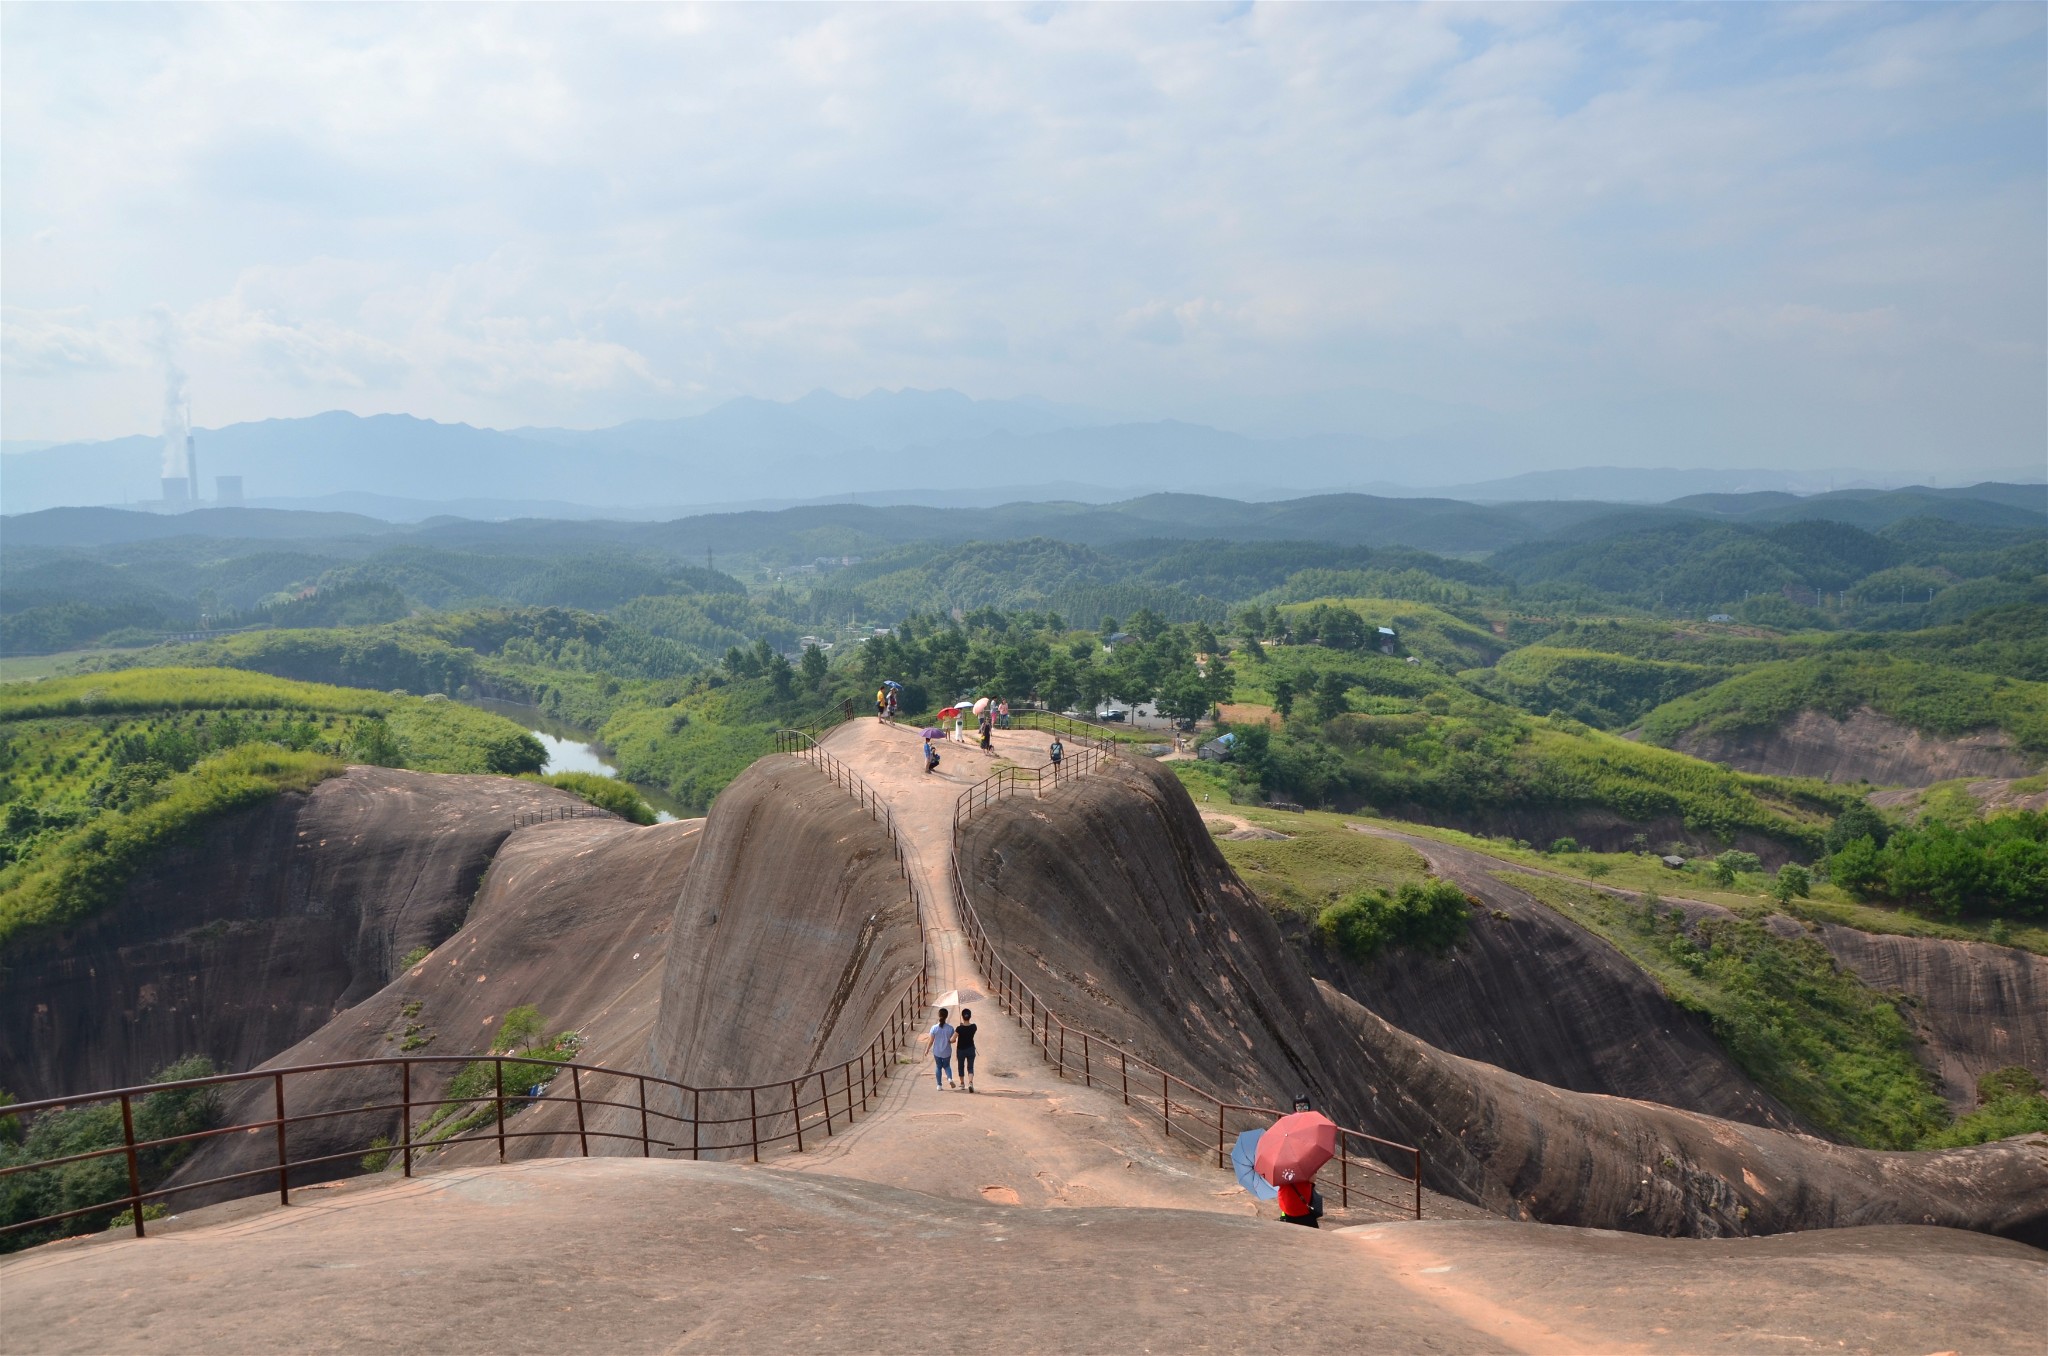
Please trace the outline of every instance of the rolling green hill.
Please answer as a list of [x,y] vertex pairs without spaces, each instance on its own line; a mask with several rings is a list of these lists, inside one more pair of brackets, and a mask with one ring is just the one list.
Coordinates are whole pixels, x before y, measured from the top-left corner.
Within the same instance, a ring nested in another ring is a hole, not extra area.
[[2022,749],[2048,753],[2048,685],[1964,670],[1919,659],[1896,658],[1881,652],[1844,651],[1764,664],[1707,688],[1677,698],[1648,713],[1641,724],[1645,738],[1666,745],[1687,734],[1736,735],[1769,731],[1801,709],[1820,710],[1840,720],[1864,705],[1909,727],[1934,735],[1955,736],[1986,728],[2005,730]]
[[139,669],[0,686],[0,936],[84,916],[108,903],[152,852],[210,818],[290,790],[305,790],[356,761],[444,772],[536,773],[545,763],[545,750],[511,721],[452,702],[296,682],[227,669]]

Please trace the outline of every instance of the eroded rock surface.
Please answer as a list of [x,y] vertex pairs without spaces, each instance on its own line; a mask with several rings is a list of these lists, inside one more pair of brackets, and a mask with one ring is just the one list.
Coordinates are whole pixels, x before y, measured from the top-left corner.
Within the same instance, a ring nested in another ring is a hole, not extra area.
[[2040,770],[2045,760],[2017,748],[2003,731],[1987,730],[1956,737],[1928,735],[1866,708],[1856,709],[1845,720],[1811,709],[1798,711],[1774,730],[1761,734],[1722,735],[1693,732],[1674,740],[1672,747],[1696,757],[1754,773],[1824,778],[1838,782],[1866,781],[1879,785],[1925,786],[1937,781],[1964,777],[2021,778]]
[[852,1055],[870,1039],[920,964],[918,921],[893,849],[883,828],[825,775],[791,758],[758,761],[720,795],[707,822],[703,847],[675,910],[660,1016],[647,1049],[650,1070],[692,1086],[753,1083],[788,1077]]
[[438,943],[460,928],[486,869],[521,812],[582,806],[581,800],[551,787],[504,777],[446,775],[357,766],[304,794],[288,794],[210,823],[195,840],[170,847],[128,886],[117,904],[70,928],[29,937],[8,948],[0,994],[0,1085],[26,1099],[141,1083],[156,1069],[188,1053],[204,1053],[225,1069],[246,1069],[303,1038],[388,983],[402,958],[417,946]]
[[1937,1223],[2032,1239],[2048,1236],[2048,1139],[2039,1137],[1940,1153],[1876,1153],[1635,1100],[1570,1092],[1435,1049],[1324,985],[1319,988],[1209,840],[1186,793],[1162,770],[1125,763],[1042,800],[1005,800],[975,818],[962,837],[962,873],[999,949],[1069,1022],[1104,1034],[1210,1089],[1270,1105],[1306,1088],[1338,1119],[1423,1149],[1426,1181],[1437,1190],[1527,1219],[1680,1236],[1759,1234],[1850,1224]]
[[1388,833],[1423,855],[1432,869],[1481,901],[1470,913],[1468,939],[1445,956],[1401,947],[1360,965],[1317,945],[1307,949],[1317,974],[1401,1029],[1447,1052],[1473,1058],[1557,1087],[1641,1099],[1772,1128],[1808,1130],[1790,1110],[1754,1084],[1713,1037],[1702,1019],[1674,1004],[1650,976],[1607,943],[1493,873],[1504,864],[1477,852],[1418,837]]
[[[409,1074],[415,1127],[422,1125],[467,1058],[490,1051],[507,1010],[526,1004],[539,1009],[549,1033],[572,1029],[584,1038],[577,1061],[637,1068],[656,1012],[673,906],[696,854],[701,820],[639,828],[616,818],[554,821],[519,829],[494,860],[466,925],[421,963],[260,1066],[273,1068],[410,1055],[423,1058]],[[406,1084],[394,1068],[379,1066],[294,1075],[287,1083],[288,1110],[293,1116],[365,1106],[395,1107]],[[287,1129],[289,1157],[301,1161],[363,1148],[376,1136],[401,1139],[401,1112],[385,1111],[302,1122]],[[180,1169],[176,1180],[191,1184],[276,1162],[273,1137],[236,1135],[213,1140]],[[273,1088],[260,1082],[229,1085],[224,1104],[224,1124],[263,1119],[272,1107]],[[297,1185],[355,1173],[358,1160],[353,1156],[292,1172]],[[275,1186],[261,1178],[219,1191],[179,1196],[180,1206]],[[513,1142],[521,1156],[581,1148],[542,1137]],[[459,1147],[421,1154],[421,1167],[462,1160],[477,1151]],[[588,1089],[593,1099],[632,1101],[632,1090],[609,1083]],[[514,1116],[512,1130],[523,1135],[543,1122]],[[599,1136],[596,1151],[625,1152],[623,1143]]]
[[1876,990],[1906,996],[1905,1013],[1922,1039],[1922,1056],[1940,1081],[1942,1094],[1958,1114],[1975,1108],[1976,1079],[1992,1070],[2017,1064],[2048,1080],[2048,959],[2010,947],[1927,938],[1871,934],[1829,924],[1820,929],[1819,938],[1840,963]]

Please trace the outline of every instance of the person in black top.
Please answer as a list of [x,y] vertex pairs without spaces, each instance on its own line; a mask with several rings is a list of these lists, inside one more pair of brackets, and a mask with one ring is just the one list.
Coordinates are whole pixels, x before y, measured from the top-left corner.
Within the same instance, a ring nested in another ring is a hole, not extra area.
[[971,1010],[963,1008],[954,1035],[954,1048],[956,1059],[956,1075],[969,1093],[974,1092],[973,1077],[975,1061],[975,1037],[978,1027],[972,1020]]

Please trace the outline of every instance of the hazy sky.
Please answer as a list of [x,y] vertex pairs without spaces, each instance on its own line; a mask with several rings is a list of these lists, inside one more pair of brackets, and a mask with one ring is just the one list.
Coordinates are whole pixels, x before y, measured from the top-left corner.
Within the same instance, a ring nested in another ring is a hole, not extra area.
[[167,357],[188,372],[195,419],[203,425],[340,408],[497,425],[602,423],[695,411],[725,397],[910,385],[1063,400],[1269,432],[1373,427],[1443,417],[1431,402],[1480,408],[1528,429],[1541,461],[1929,468],[2040,464],[2048,447],[2048,45],[2043,6],[1242,6],[208,7],[10,4],[0,19],[0,287],[5,307],[0,429],[11,440],[113,436],[157,427]]

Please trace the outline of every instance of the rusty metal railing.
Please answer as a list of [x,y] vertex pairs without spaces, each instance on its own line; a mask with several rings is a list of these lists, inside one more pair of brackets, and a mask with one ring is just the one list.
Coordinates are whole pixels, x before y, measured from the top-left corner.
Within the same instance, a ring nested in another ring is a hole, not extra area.
[[[892,811],[876,791],[847,765],[824,749],[807,730],[783,729],[774,733],[776,751],[796,757],[823,772],[879,824],[896,844],[896,837]],[[902,855],[899,843],[898,856]]]
[[1062,761],[1035,768],[1012,767],[1000,769],[965,791],[956,801],[954,812],[955,833],[976,813],[999,800],[1018,794],[1041,794],[1099,769],[1111,755],[1102,748],[1084,747],[1067,752]]
[[[145,1206],[185,1192],[274,1176],[280,1204],[290,1204],[291,1172],[387,1153],[410,1178],[419,1158],[457,1144],[495,1142],[499,1162],[506,1161],[510,1141],[576,1138],[581,1156],[590,1157],[592,1139],[637,1143],[644,1158],[657,1149],[698,1159],[747,1151],[759,1163],[762,1150],[792,1142],[795,1153],[805,1151],[807,1129],[829,1137],[868,1113],[886,1077],[910,1048],[922,1013],[923,993],[906,989],[876,1037],[850,1059],[788,1079],[746,1086],[697,1087],[651,1074],[518,1054],[400,1056],[336,1061],[187,1079],[0,1106],[0,1116],[26,1128],[31,1116],[112,1102],[120,1105],[123,1139],[115,1144],[45,1160],[0,1167],[0,1180],[118,1155],[125,1160],[127,1193],[77,1208],[0,1225],[0,1236],[128,1208],[135,1237],[146,1237]],[[267,1083],[272,1093],[269,1116],[158,1138],[135,1137],[135,1103],[154,1094]],[[139,1161],[150,1151],[273,1131],[275,1161],[202,1179],[143,1187]],[[309,1076],[358,1069],[390,1069],[396,1074],[397,1100],[288,1113],[288,1087]],[[381,1130],[347,1149],[294,1158],[289,1150],[289,1127],[354,1117],[387,1118],[397,1116],[397,1139]],[[415,1069],[493,1064],[491,1092],[472,1097],[416,1096]],[[549,1104],[574,1109],[574,1128],[507,1128],[522,1109]],[[471,1115],[489,1111],[488,1121],[433,1139],[434,1112],[441,1108],[469,1108]],[[544,1092],[506,1089],[507,1066],[553,1068]],[[622,1111],[637,1133],[590,1124],[593,1109]],[[674,1112],[649,1097],[650,1088],[673,1093]],[[621,1085],[618,1097],[604,1080]],[[566,1073],[569,1091],[557,1091]]]
[[[1171,1142],[1177,1136],[1215,1152],[1218,1168],[1228,1168],[1232,1134],[1287,1114],[1279,1109],[1229,1102],[1102,1037],[1062,1021],[999,954],[969,896],[960,864],[958,833],[975,812],[1024,786],[1022,778],[1005,781],[1000,773],[962,795],[955,808],[952,877],[965,937],[1000,1009],[1016,1019],[1045,1058],[1064,1077],[1078,1076],[1087,1086],[1116,1084],[1127,1106],[1157,1105],[1162,1135]],[[1339,1125],[1337,1164],[1341,1204],[1348,1209],[1353,1195],[1422,1218],[1422,1161],[1420,1149]],[[1408,1175],[1393,1171],[1374,1150],[1409,1160]],[[1402,1183],[1400,1199],[1374,1192],[1394,1190],[1380,1183]],[[1352,1151],[1356,1145],[1370,1146],[1360,1155]]]
[[590,805],[550,807],[546,809],[521,811],[514,816],[513,825],[514,829],[546,822],[585,819],[621,819],[614,812]]

